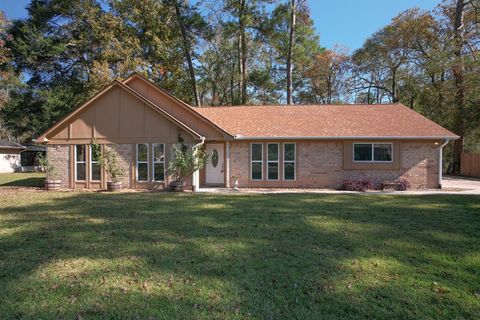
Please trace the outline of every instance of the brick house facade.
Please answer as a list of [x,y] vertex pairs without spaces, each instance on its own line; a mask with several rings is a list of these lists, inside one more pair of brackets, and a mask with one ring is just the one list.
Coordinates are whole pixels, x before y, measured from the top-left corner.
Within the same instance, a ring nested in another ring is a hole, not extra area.
[[47,153],[65,188],[105,188],[108,177],[104,171],[95,171],[95,160],[90,151],[93,140],[104,149],[114,148],[122,172],[121,183],[128,188],[166,188],[172,179],[166,169],[172,158],[172,148],[181,140],[189,145],[204,149],[212,156],[206,167],[187,180],[188,184],[194,186],[215,186],[232,187],[237,179],[239,188],[339,188],[345,180],[371,179],[377,187],[384,182],[405,178],[414,189],[437,188],[441,186],[441,155],[443,146],[457,136],[401,104],[369,106],[364,105],[271,106],[192,107],[165,92],[137,73],[122,81],[115,81],[110,85],[36,139],[47,144]]

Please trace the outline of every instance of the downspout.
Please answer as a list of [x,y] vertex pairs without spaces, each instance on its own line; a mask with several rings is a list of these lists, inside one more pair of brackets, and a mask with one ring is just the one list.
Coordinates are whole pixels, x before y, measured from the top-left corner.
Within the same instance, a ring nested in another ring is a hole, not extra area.
[[[193,173],[193,175],[192,188],[194,192],[197,192],[199,188],[199,170],[198,170]],[[192,148],[194,151],[195,157],[196,155],[196,150],[200,147],[204,145],[205,141],[205,137],[202,136],[201,138],[201,142],[200,142],[192,147]]]
[[439,153],[438,176],[438,185],[439,189],[442,189],[442,183],[443,165],[443,147],[445,147],[449,142],[449,140],[447,138],[444,143],[439,147]]

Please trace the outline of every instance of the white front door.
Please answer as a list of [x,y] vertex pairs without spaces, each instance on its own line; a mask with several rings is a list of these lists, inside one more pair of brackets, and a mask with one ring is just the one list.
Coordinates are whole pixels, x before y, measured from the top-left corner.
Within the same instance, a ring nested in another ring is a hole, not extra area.
[[224,185],[224,151],[223,144],[206,144],[206,151],[210,156],[207,162],[206,167],[206,185]]

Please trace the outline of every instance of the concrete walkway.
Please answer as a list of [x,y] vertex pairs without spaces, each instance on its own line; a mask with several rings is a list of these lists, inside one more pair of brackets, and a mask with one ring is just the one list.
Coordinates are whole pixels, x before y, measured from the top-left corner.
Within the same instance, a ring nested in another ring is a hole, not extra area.
[[216,193],[256,194],[272,194],[295,193],[308,193],[331,194],[378,194],[383,195],[387,194],[404,195],[438,195],[442,194],[449,195],[480,195],[480,179],[451,176],[443,176],[443,188],[440,190],[435,189],[425,190],[391,191],[375,191],[361,192],[347,191],[328,189],[277,189],[269,188],[247,189],[241,189],[237,190],[222,188],[202,188],[197,192]]

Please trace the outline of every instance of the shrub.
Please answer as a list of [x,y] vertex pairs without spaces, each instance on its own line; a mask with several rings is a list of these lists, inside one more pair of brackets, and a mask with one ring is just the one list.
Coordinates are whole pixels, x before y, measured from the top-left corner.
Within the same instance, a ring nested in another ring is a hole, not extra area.
[[56,180],[59,178],[58,172],[57,171],[53,164],[49,161],[48,156],[47,154],[39,154],[37,158],[38,163],[46,173],[47,175],[47,179]]
[[117,160],[117,155],[115,150],[115,145],[113,145],[107,149],[107,148],[102,152],[99,143],[98,145],[94,139],[91,143],[92,147],[92,151],[98,159],[100,165],[106,172],[111,181],[115,183],[119,182],[121,177],[123,176],[123,171],[119,166]]
[[363,191],[374,189],[374,185],[372,181],[366,177],[361,178],[363,179],[357,180],[349,180],[351,179],[344,180],[343,185],[343,189],[349,191],[358,191],[365,192]]
[[203,149],[199,149],[195,150],[187,148],[180,148],[174,147],[174,155],[173,160],[169,163],[168,172],[173,175],[174,181],[178,182],[183,181],[188,177],[192,175],[194,172],[203,168],[207,162],[208,156]]

